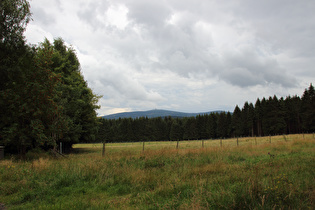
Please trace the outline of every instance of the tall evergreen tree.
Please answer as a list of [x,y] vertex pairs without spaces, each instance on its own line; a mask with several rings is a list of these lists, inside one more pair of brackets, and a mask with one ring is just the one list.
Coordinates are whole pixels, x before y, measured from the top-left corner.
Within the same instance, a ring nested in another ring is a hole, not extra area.
[[291,134],[294,133],[300,133],[301,131],[301,101],[300,97],[296,96],[290,97],[292,96],[288,96],[284,101],[285,107],[285,117],[287,129],[287,133]]
[[253,136],[254,134],[254,115],[255,115],[254,111],[254,107],[252,103],[245,102],[244,106],[243,107],[241,112],[242,112],[241,116],[243,124],[243,130],[242,132],[244,136]]
[[232,114],[229,112],[227,112],[226,117],[226,124],[227,132],[226,137],[232,137],[232,133],[231,135],[232,129]]
[[130,118],[123,118],[125,119],[121,119],[121,122],[119,126],[119,131],[121,138],[121,140],[119,141],[126,142],[130,142],[135,140],[135,138],[133,130],[133,120]]
[[261,102],[259,98],[256,101],[254,109],[254,119],[255,123],[254,130],[256,130],[255,134],[258,136],[262,136],[263,135],[262,130],[262,118],[263,114],[262,111]]
[[174,120],[171,126],[170,135],[170,140],[173,141],[182,140],[183,138],[183,131],[179,120]]
[[263,111],[264,115],[262,119],[262,125],[265,135],[283,134],[286,132],[285,115],[285,108],[283,99],[282,97],[279,101],[275,94],[274,97],[268,97],[270,98],[266,101],[263,100],[262,103]]
[[303,128],[304,132],[315,132],[315,92],[314,88],[312,84],[310,84],[309,88],[304,91],[302,98],[302,105],[301,103],[302,109],[302,120]]
[[243,129],[242,114],[240,109],[237,104],[236,106],[233,113],[232,120],[232,135],[236,137],[242,136],[243,132]]
[[194,117],[188,117],[190,118],[183,119],[184,123],[184,128],[183,139],[188,140],[197,139],[197,133],[196,122],[196,118]]
[[224,138],[228,137],[228,129],[229,131],[228,125],[229,127],[227,120],[227,116],[225,112],[221,112],[218,116],[217,121],[217,132],[216,132],[218,137],[220,138]]
[[168,139],[167,126],[167,125],[164,119],[160,117],[153,119],[153,129],[155,136],[152,137],[152,140],[160,141],[164,141]]
[[208,138],[206,126],[206,119],[205,115],[199,115],[196,117],[196,121],[198,133],[198,139],[206,139]]
[[208,138],[214,139],[217,138],[217,118],[218,114],[214,113],[211,113],[209,116],[207,123],[207,132],[209,136]]
[[99,118],[99,124],[98,131],[96,137],[96,142],[110,142],[112,140],[111,131],[111,125],[110,120],[105,119],[103,118]]
[[270,120],[270,114],[269,114],[271,111],[269,104],[269,100],[272,98],[270,97],[267,101],[263,96],[263,100],[262,98],[260,106],[261,114],[261,124],[262,136],[266,135],[270,135],[273,133],[270,133],[270,128],[269,128],[272,122]]

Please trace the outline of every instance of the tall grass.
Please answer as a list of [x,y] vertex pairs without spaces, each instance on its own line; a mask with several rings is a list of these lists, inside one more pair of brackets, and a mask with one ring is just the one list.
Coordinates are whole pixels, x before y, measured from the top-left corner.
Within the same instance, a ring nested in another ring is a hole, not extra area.
[[[292,135],[280,135],[276,136],[254,137],[248,137],[227,139],[217,140],[210,140],[212,139],[204,140],[189,140],[179,142],[179,148],[184,149],[197,149],[202,148],[202,145],[207,148],[208,147],[221,147],[219,146],[227,147],[244,146],[266,144],[268,143],[271,144],[278,142],[292,141],[298,139],[305,140],[310,139],[308,140],[315,139],[314,134],[296,134]],[[143,147],[143,142],[126,142],[124,143],[107,143],[105,148],[109,148],[111,152],[112,151],[120,151],[124,150],[131,151],[142,151]],[[158,149],[169,149],[176,148],[177,142],[175,141],[145,141],[145,149],[153,150]],[[103,146],[102,143],[96,143],[92,144],[77,144],[73,147],[79,149],[89,150],[90,152],[95,151],[100,152]]]
[[201,148],[201,142],[180,142],[180,149],[176,149],[176,142],[146,143],[146,150],[142,152],[142,144],[138,143],[130,144],[107,144],[105,157],[101,158],[101,145],[92,146],[87,144],[83,150],[83,145],[75,145],[81,149],[81,153],[73,154],[63,159],[41,158],[28,162],[9,160],[0,161],[0,203],[5,204],[7,208],[20,209],[32,208],[49,209],[104,209],[108,208],[143,209],[236,209],[244,208],[249,209],[315,209],[315,139],[295,135],[286,137],[287,142],[280,136],[270,144],[268,138],[257,138],[258,144],[245,142],[236,147],[236,139],[223,141],[222,148],[219,141],[206,141],[205,148]]

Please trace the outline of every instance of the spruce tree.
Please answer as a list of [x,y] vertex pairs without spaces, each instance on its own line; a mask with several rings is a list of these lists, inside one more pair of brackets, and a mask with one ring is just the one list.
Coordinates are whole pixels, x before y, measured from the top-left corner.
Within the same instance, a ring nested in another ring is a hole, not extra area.
[[304,132],[315,132],[315,92],[314,88],[312,84],[310,84],[309,88],[304,91],[302,98],[302,105],[301,103],[302,109],[302,120],[303,128]]
[[233,113],[232,120],[232,135],[236,137],[239,137],[243,135],[243,129],[242,114],[240,109],[237,104],[236,106]]

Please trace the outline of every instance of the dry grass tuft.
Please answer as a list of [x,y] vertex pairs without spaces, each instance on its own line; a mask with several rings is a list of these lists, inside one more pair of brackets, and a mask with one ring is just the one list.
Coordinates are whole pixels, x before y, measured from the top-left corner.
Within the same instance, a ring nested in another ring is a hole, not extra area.
[[48,159],[40,158],[39,159],[32,162],[32,167],[34,170],[41,171],[46,170],[51,167],[52,161]]

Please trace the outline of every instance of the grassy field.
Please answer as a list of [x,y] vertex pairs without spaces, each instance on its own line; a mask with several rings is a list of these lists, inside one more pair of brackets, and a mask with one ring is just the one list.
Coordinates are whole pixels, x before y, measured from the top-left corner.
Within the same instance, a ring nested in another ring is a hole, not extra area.
[[304,135],[277,136],[271,137],[271,144],[269,137],[238,139],[238,145],[235,139],[222,140],[222,146],[219,140],[206,140],[202,149],[202,141],[191,141],[179,142],[179,149],[176,149],[176,142],[146,142],[144,152],[142,143],[126,143],[106,144],[106,157],[102,157],[102,144],[79,144],[74,146],[77,153],[69,155],[65,158],[53,159],[47,154],[43,154],[39,159],[27,161],[19,161],[12,159],[7,159],[0,161],[0,206],[4,205],[9,209],[153,209],[273,209],[315,209],[315,143],[314,134]]

